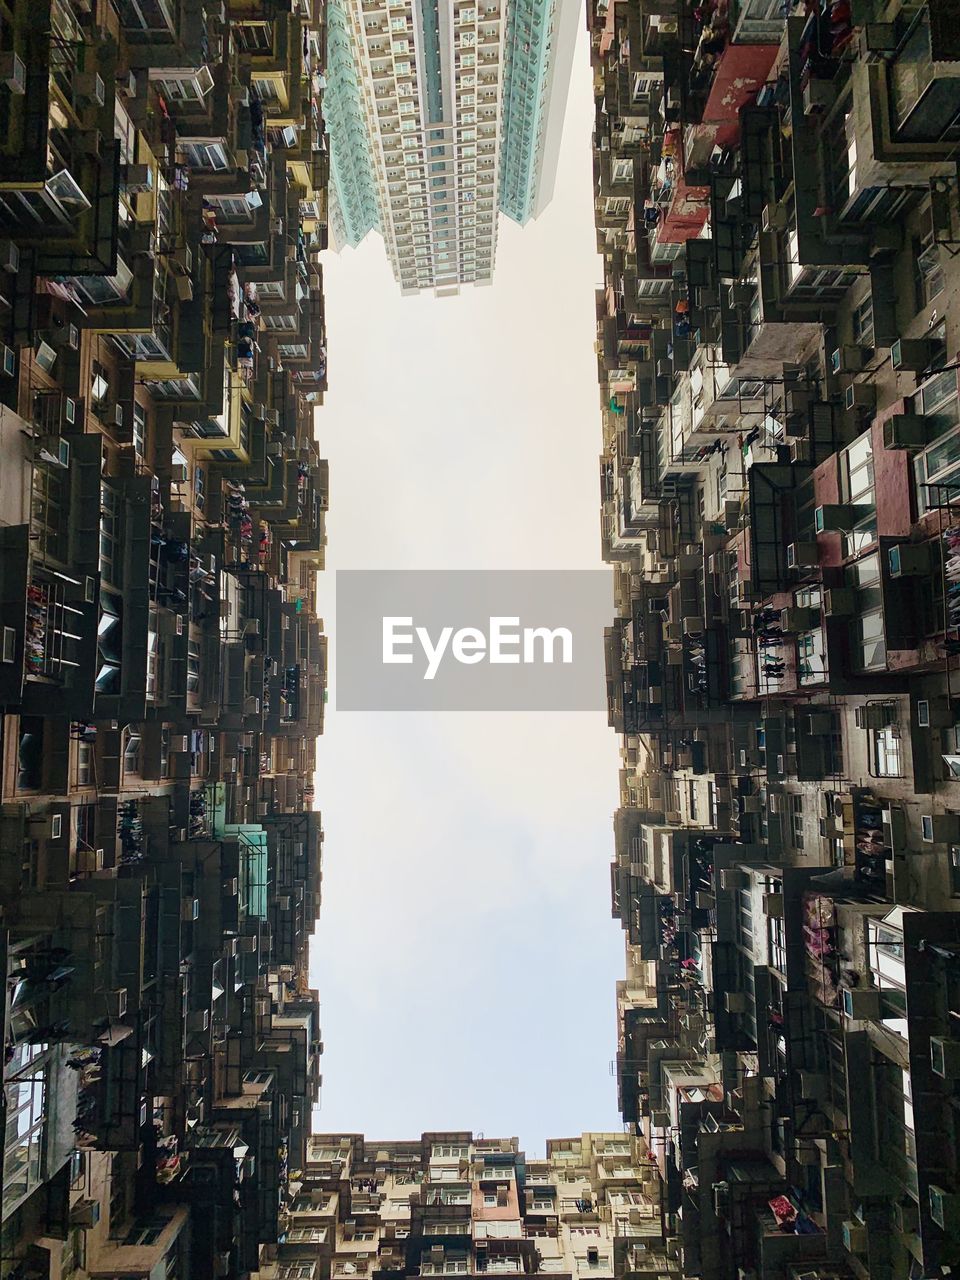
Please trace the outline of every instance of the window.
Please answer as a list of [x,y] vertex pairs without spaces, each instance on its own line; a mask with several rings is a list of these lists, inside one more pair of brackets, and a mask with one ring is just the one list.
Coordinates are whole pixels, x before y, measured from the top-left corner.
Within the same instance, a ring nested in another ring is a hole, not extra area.
[[794,848],[801,851],[804,846],[803,819],[803,795],[793,794],[788,797],[790,820],[790,838]]
[[100,573],[107,583],[117,584],[119,580],[118,568],[121,527],[120,518],[121,509],[119,500],[114,490],[108,484],[101,484],[100,497],[101,508],[100,523]]
[[859,345],[873,347],[874,343],[874,314],[872,296],[866,299],[854,308],[852,315],[852,330],[854,342]]
[[931,214],[928,209],[921,236],[914,244],[916,257],[915,276],[918,311],[927,305],[944,289],[945,277],[940,256],[940,250],[935,240]]
[[937,491],[926,487],[935,484],[953,484],[960,481],[960,431],[957,431],[958,419],[957,370],[947,369],[933,376],[921,387],[918,396],[920,410],[927,419],[927,429],[935,439],[914,461],[914,475],[918,498],[918,509],[922,513],[930,509],[938,499]]
[[871,730],[871,757],[873,775],[879,777],[902,777],[902,751],[899,725],[888,725],[881,729]]
[[187,162],[193,168],[217,171],[223,171],[230,167],[225,146],[221,143],[198,140],[194,141],[185,141],[181,143]]
[[870,508],[868,514],[857,523],[852,530],[843,534],[843,553],[845,557],[854,556],[876,541],[877,531],[874,485],[874,467],[872,451],[872,437],[870,431],[866,431],[843,452],[841,479],[844,502]]
[[145,444],[147,420],[146,410],[142,405],[135,401],[133,405],[133,443],[135,451],[138,457],[143,458],[145,451]]

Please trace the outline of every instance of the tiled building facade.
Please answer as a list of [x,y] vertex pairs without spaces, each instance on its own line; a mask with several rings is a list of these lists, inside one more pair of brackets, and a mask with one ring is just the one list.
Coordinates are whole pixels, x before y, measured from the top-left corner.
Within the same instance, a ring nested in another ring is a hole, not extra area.
[[302,1165],[320,1083],[319,1000],[307,984],[307,943],[320,908],[322,827],[313,806],[313,772],[326,695],[326,641],[316,611],[316,573],[323,568],[329,475],[315,438],[315,413],[327,384],[321,250],[326,242],[327,148],[322,99],[327,36],[323,3],[69,0],[0,4],[0,564],[0,949],[4,972],[4,1126],[0,1276],[16,1278],[250,1276],[279,1234],[292,1171]]
[[960,503],[955,122],[960,30],[956,5],[673,4],[592,0],[588,10],[596,106],[594,161],[597,238],[605,282],[597,297],[597,348],[603,418],[602,547],[615,572],[615,618],[606,635],[609,722],[621,739],[621,807],[616,815],[612,910],[625,929],[627,972],[618,989],[618,1080],[624,1124],[655,1152],[667,1225],[685,1274],[704,1277],[938,1277],[957,1265],[960,1174],[955,1114],[960,1056],[960,703],[957,528]]

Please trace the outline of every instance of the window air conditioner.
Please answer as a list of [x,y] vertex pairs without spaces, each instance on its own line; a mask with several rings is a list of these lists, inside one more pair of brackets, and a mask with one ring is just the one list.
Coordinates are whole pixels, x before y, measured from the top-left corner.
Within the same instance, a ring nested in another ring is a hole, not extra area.
[[842,1224],[842,1234],[844,1247],[848,1252],[857,1254],[865,1252],[867,1247],[867,1229],[864,1224],[853,1220],[845,1220]]
[[892,545],[888,549],[888,570],[891,578],[916,576],[929,577],[931,570],[931,552],[929,543],[912,544],[901,543]]
[[920,338],[918,339],[899,339],[891,345],[891,363],[894,370],[921,373],[942,353],[943,344],[935,340]]
[[812,736],[822,736],[832,733],[834,728],[834,716],[828,711],[813,712],[804,715],[804,732]]
[[23,95],[26,90],[26,68],[22,59],[13,51],[0,52],[0,83],[4,84],[12,95]]
[[874,385],[856,381],[846,388],[844,400],[846,410],[855,410],[859,409],[868,410],[876,408],[877,393]]
[[894,414],[882,423],[884,449],[918,452],[923,449],[928,442],[927,418],[920,414]]
[[844,345],[834,350],[831,357],[831,364],[833,373],[859,373],[864,369],[874,355],[873,348],[859,345]]
[[955,1081],[960,1079],[960,1041],[942,1037],[931,1037],[930,1042],[931,1066],[934,1073],[949,1081]]
[[844,1015],[850,1019],[865,1020],[875,1020],[879,1018],[881,1013],[881,994],[879,990],[874,988],[859,988],[841,987],[841,1006]]
[[780,621],[781,629],[785,632],[801,632],[813,629],[820,625],[820,611],[818,607],[795,606],[782,609],[780,615]]
[[928,1200],[931,1218],[944,1231],[953,1234],[960,1230],[960,1194],[948,1191],[938,1185],[931,1183],[928,1189]]
[[847,504],[824,504],[816,507],[814,515],[816,532],[847,532],[854,528],[856,524],[870,515],[872,509],[871,505],[846,503]]
[[845,617],[853,614],[855,603],[854,594],[852,588],[832,588],[824,591],[824,613],[829,617]]
[[19,268],[20,255],[19,246],[13,241],[9,239],[0,239],[0,270],[15,274]]
[[127,988],[117,988],[105,991],[104,996],[109,1018],[121,1018],[125,1016],[127,1011]]
[[788,568],[793,569],[804,567],[816,567],[819,563],[819,548],[816,541],[809,540],[789,543],[786,550],[786,560]]
[[37,438],[37,457],[49,465],[60,467],[65,469],[69,467],[70,459],[70,445],[68,440],[58,436],[47,436]]
[[103,106],[105,101],[105,88],[104,81],[98,73],[91,71],[74,73],[72,79],[73,86],[78,99],[84,100],[91,105]]
[[934,814],[921,815],[921,840],[925,843],[955,843],[960,842],[960,815],[953,813]]
[[99,1223],[101,1207],[99,1199],[81,1199],[72,1205],[70,1211],[70,1225],[85,1230],[91,1229]]
[[722,890],[727,891],[746,889],[749,884],[749,878],[746,872],[738,868],[722,868],[720,872],[720,882]]

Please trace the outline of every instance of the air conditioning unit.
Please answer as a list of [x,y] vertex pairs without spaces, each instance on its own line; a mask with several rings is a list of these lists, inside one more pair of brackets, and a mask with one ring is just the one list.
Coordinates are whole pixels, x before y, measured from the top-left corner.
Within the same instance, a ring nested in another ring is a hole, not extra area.
[[818,627],[820,623],[820,608],[805,606],[795,606],[782,609],[780,615],[780,627],[785,632],[802,632]]
[[746,1012],[747,1006],[746,993],[741,991],[726,991],[724,994],[724,1008],[727,1013],[736,1014],[741,1014]]
[[279,422],[280,418],[278,409],[274,408],[267,408],[264,413],[264,419],[267,425],[275,428],[279,426]]
[[922,338],[918,339],[899,339],[891,345],[891,363],[894,370],[918,373],[924,372],[943,350],[942,343],[929,339]]
[[960,1041],[942,1037],[931,1037],[930,1044],[931,1067],[934,1073],[949,1081],[955,1081],[960,1080]]
[[960,815],[952,813],[934,814],[921,815],[921,840],[925,843],[960,843]]
[[884,449],[916,451],[922,450],[928,442],[927,418],[920,414],[894,414],[882,423]]
[[153,184],[152,168],[147,164],[127,164],[124,169],[124,183],[128,195],[146,193],[152,190]]
[[188,477],[188,465],[184,462],[176,462],[171,465],[171,483],[176,484],[186,483]]
[[811,449],[810,442],[804,438],[790,441],[789,445],[790,459],[791,463],[802,465],[810,464],[811,458]]
[[953,1234],[960,1230],[960,1194],[949,1191],[931,1182],[928,1189],[928,1199],[930,1215],[934,1222],[944,1231]]
[[243,715],[255,715],[259,713],[260,709],[260,698],[255,696],[249,696],[244,698],[243,705]]
[[825,711],[814,711],[805,715],[803,721],[803,731],[810,736],[823,736],[833,732],[835,722],[832,713]]
[[865,1252],[867,1247],[867,1230],[866,1225],[855,1220],[845,1220],[842,1224],[843,1247],[849,1252],[857,1254]]
[[37,458],[52,466],[56,466],[65,469],[69,467],[70,459],[70,445],[68,440],[58,436],[45,436],[36,438],[36,452]]
[[871,513],[872,507],[865,504],[824,504],[817,507],[814,514],[816,532],[848,532]]
[[72,1226],[86,1230],[91,1229],[99,1223],[101,1207],[99,1199],[81,1199],[72,1205],[70,1209],[70,1222]]
[[765,204],[761,216],[761,230],[765,232],[772,232],[785,229],[788,221],[787,210],[780,202]]
[[826,1093],[826,1077],[821,1073],[799,1070],[799,1090],[801,1099],[818,1100],[823,1099]]
[[104,999],[108,1015],[112,1019],[125,1017],[127,1010],[127,991],[125,987],[104,991]]
[[906,543],[892,544],[888,549],[888,570],[891,578],[917,576],[928,577],[931,572],[931,551],[929,543],[912,544]]
[[745,889],[749,886],[749,877],[744,870],[736,868],[721,868],[720,873],[721,888],[726,891]]
[[72,82],[77,98],[93,105],[103,106],[105,101],[105,86],[102,78],[98,73],[91,71],[82,71],[73,73]]
[[819,548],[817,542],[808,540],[789,543],[786,549],[786,560],[788,568],[793,569],[804,567],[816,567],[819,563]]
[[878,1020],[881,1014],[881,994],[879,990],[874,988],[859,988],[841,987],[841,1005],[843,1013],[848,1018],[860,1020]]
[[12,95],[23,95],[26,91],[26,68],[22,59],[13,51],[0,52],[0,84],[4,84]]
[[919,1212],[918,1205],[913,1201],[908,1199],[903,1201],[895,1201],[892,1207],[895,1229],[902,1234],[913,1233],[919,1229]]
[[0,271],[5,271],[12,274],[16,274],[19,268],[20,256],[19,246],[13,241],[9,239],[0,239]]
[[802,99],[804,116],[819,115],[829,110],[835,100],[835,91],[833,82],[829,80],[811,77],[804,86]]
[[892,53],[896,51],[899,41],[896,23],[890,22],[866,22],[864,28],[864,37],[866,49],[870,53]]
[[782,919],[784,911],[784,899],[782,893],[764,893],[762,897],[762,903],[764,915],[771,919]]
[[844,345],[834,350],[831,357],[831,365],[833,373],[859,373],[865,368],[874,354],[873,348],[856,345]]
[[877,393],[874,385],[856,381],[847,387],[844,396],[844,402],[846,410],[870,410],[876,408]]
[[899,722],[899,710],[896,703],[878,703],[874,702],[855,707],[855,722],[857,727],[863,729],[882,729]]
[[175,753],[185,754],[189,752],[190,746],[190,736],[185,734],[183,735],[176,735],[170,738],[169,745],[169,750]]
[[824,591],[824,613],[829,617],[845,617],[853,614],[855,606],[854,591],[850,588],[832,588]]

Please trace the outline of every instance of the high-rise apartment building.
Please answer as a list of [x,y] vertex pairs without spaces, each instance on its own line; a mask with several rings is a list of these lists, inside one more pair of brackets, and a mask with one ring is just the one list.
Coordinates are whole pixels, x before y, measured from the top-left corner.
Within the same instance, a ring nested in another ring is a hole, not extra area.
[[960,1263],[960,1163],[954,1118],[960,1074],[960,402],[958,392],[960,220],[955,150],[960,28],[955,4],[674,4],[667,0],[591,0],[589,16],[597,111],[594,150],[597,245],[604,258],[604,288],[597,294],[597,336],[603,420],[601,475],[604,554],[614,566],[616,618],[606,634],[609,720],[622,741],[621,804],[614,823],[613,911],[625,930],[628,968],[618,988],[618,1080],[623,1120],[657,1157],[665,1215],[684,1273],[704,1280],[945,1276]]
[[386,1274],[402,1277],[519,1277],[548,1273],[572,1280],[593,1276],[600,1280],[679,1275],[678,1262],[666,1244],[657,1170],[642,1140],[622,1133],[586,1133],[574,1138],[547,1141],[545,1159],[528,1158],[514,1139],[485,1139],[465,1131],[426,1132],[414,1141],[371,1142],[358,1135],[316,1134],[309,1143],[306,1162],[297,1173],[297,1194],[284,1221],[284,1235],[261,1279],[363,1280]]
[[320,1082],[319,1000],[307,981],[307,946],[320,908],[322,831],[313,803],[316,736],[323,730],[327,660],[315,580],[324,563],[329,480],[314,424],[326,385],[325,314],[319,251],[326,245],[328,157],[322,109],[326,35],[323,5],[43,0],[0,6],[0,960],[4,978],[0,1275],[8,1279],[250,1277],[277,1236],[293,1170],[302,1166]]
[[569,0],[384,0],[331,0],[331,79],[335,87],[330,110],[334,236],[339,243],[355,245],[374,227],[381,232],[394,273],[404,294],[431,288],[441,295],[457,292],[462,283],[489,284],[493,275],[499,210],[521,224],[541,212],[552,193],[579,7]]

